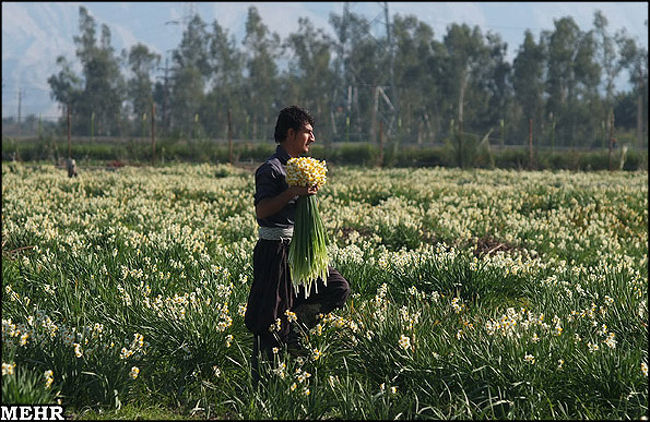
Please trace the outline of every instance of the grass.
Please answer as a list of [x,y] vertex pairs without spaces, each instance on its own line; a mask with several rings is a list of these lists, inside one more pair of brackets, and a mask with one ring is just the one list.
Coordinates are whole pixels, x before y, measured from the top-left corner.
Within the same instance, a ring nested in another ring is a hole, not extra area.
[[[16,364],[14,375],[3,374],[3,403],[62,403],[74,419],[418,419],[638,419],[648,413],[647,172],[525,172],[501,170],[333,168],[320,196],[319,210],[332,244],[328,247],[332,263],[346,278],[354,290],[345,307],[323,317],[306,339],[309,355],[301,360],[278,351],[273,362],[264,363],[265,382],[257,389],[251,384],[249,358],[253,341],[242,320],[252,276],[252,252],[256,239],[256,222],[252,210],[253,172],[224,165],[176,165],[88,171],[73,179],[51,165],[16,165],[3,167],[3,258],[3,364]],[[52,369],[54,381],[49,388],[43,373]]]

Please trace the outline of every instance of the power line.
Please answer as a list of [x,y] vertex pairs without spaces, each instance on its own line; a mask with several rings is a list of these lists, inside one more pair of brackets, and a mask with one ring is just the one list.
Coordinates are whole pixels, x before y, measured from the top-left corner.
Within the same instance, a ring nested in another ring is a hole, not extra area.
[[22,92],[19,88],[18,97],[18,119],[19,131],[19,135],[21,132],[20,128],[21,118],[21,104],[22,96]]
[[19,91],[21,90],[24,92],[31,90],[45,92],[50,92],[50,90],[48,89],[42,88],[35,85],[29,85],[17,84],[15,85],[19,87],[16,90],[15,88],[9,89],[4,89],[4,87],[2,91],[3,93],[7,92],[11,92],[14,93]]

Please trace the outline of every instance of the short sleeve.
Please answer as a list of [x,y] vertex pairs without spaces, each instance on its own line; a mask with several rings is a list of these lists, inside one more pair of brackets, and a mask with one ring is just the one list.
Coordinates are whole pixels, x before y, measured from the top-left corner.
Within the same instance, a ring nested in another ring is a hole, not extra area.
[[268,163],[261,165],[256,172],[255,179],[256,189],[254,197],[254,205],[256,205],[263,199],[274,197],[281,193],[281,181],[278,172]]

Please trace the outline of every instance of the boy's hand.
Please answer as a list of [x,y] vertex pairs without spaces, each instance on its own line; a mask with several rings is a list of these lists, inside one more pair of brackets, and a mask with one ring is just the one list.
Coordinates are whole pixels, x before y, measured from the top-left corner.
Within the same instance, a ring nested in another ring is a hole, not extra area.
[[298,195],[302,196],[309,195],[313,195],[317,193],[318,191],[318,187],[319,186],[316,185],[309,187],[304,187],[292,186],[288,188],[292,190],[292,193],[294,196]]

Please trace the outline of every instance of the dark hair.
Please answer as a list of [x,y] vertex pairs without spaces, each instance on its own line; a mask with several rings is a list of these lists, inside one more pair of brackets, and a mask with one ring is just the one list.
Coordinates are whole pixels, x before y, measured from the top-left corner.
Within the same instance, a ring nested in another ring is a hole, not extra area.
[[280,111],[275,127],[274,138],[276,143],[280,143],[285,140],[289,128],[294,129],[294,131],[299,131],[302,127],[308,123],[314,126],[314,118],[305,110],[295,105],[293,106],[287,107]]

